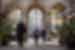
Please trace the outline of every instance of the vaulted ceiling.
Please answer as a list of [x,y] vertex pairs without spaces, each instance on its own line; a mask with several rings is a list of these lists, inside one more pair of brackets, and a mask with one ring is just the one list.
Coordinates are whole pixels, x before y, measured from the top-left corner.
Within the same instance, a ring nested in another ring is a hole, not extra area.
[[[45,6],[49,7],[49,8],[53,5],[59,2],[64,3],[65,5],[65,1],[63,0],[38,0],[38,3]],[[17,0],[18,5],[22,7],[23,6],[24,7],[29,5],[32,4],[32,0]]]
[[[7,10],[11,7],[13,7],[12,4],[15,6],[15,5],[22,8],[26,8],[32,4],[33,0],[0,0],[1,4],[0,2],[0,13],[4,13],[6,11],[7,13],[6,9]],[[37,1],[40,5],[45,6],[43,7],[47,9],[47,10],[51,8],[52,6],[53,5],[59,2],[65,5],[68,5],[66,1],[67,0],[37,0]]]

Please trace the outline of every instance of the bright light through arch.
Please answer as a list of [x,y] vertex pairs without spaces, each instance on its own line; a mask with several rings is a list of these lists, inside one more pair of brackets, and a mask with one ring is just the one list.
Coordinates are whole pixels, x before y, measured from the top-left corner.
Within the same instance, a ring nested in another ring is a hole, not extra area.
[[39,29],[43,29],[43,13],[40,9],[36,8],[35,8],[31,10],[28,15],[29,19],[28,25],[30,32],[32,31],[37,27]]

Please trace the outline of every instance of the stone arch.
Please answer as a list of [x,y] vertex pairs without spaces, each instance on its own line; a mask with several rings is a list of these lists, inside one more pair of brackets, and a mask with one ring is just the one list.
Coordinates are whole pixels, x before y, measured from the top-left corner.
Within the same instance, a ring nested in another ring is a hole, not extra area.
[[44,7],[37,4],[36,4],[34,5],[29,6],[29,7],[26,13],[27,25],[28,27],[28,24],[29,16],[28,16],[30,11],[36,9],[40,10],[42,12],[43,16],[43,20],[44,24],[43,22],[44,26],[46,26],[45,21],[46,16],[46,12],[44,8],[42,8]]

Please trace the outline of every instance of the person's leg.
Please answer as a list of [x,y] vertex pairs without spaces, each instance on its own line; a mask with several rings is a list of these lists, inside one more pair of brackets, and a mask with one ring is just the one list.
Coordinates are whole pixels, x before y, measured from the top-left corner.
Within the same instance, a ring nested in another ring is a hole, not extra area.
[[34,35],[35,45],[38,46],[38,42],[39,36],[38,35]]
[[17,39],[19,46],[22,46],[22,36],[19,32],[17,35]]
[[46,33],[42,33],[42,36],[41,34],[43,41],[46,41]]

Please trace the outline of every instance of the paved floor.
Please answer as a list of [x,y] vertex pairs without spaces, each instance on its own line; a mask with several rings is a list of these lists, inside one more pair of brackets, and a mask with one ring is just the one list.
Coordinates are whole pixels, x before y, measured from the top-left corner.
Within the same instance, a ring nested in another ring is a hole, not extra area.
[[29,48],[19,48],[21,47],[15,48],[5,47],[1,47],[0,50],[67,50],[63,47],[52,47],[49,46],[45,47],[41,47]]
[[[59,46],[60,45],[58,41],[58,39],[53,39],[50,41],[44,41],[40,38],[38,42],[38,46],[39,44],[40,46],[42,45],[46,45]],[[29,47],[35,46],[35,41],[33,40],[35,39],[29,38],[26,43],[23,44],[26,48],[26,46]],[[26,45],[24,45],[24,44],[25,44]]]
[[[32,44],[33,43],[33,40],[32,39],[29,39],[27,42],[29,43],[27,45],[30,45],[28,47],[24,47],[22,48],[18,46],[17,47],[13,45],[14,47],[12,47],[9,45],[9,47],[0,47],[0,50],[66,50],[66,48],[65,47],[61,47],[61,46],[54,46],[54,45],[56,45],[57,42],[57,40],[54,41],[54,42],[52,41],[52,42],[50,42],[50,45],[40,46],[39,47],[35,47],[33,46],[33,47],[29,47],[31,45],[31,46],[34,45]],[[42,42],[40,38],[40,45]],[[12,45],[12,44],[17,44],[14,42],[11,44]],[[50,46],[52,44],[53,46]],[[28,41],[29,41],[29,42]],[[52,42],[53,42],[53,43]]]

